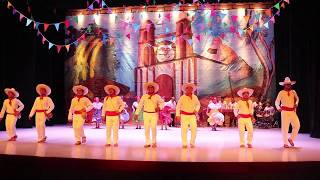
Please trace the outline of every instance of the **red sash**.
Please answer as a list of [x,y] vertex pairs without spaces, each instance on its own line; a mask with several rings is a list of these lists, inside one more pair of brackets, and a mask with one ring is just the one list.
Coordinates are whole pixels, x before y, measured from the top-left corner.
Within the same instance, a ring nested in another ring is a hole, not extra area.
[[187,115],[195,115],[195,113],[193,112],[186,112],[181,110],[180,113],[180,114]]
[[46,112],[46,110],[36,110],[36,112]]
[[84,112],[80,111],[74,111],[74,114],[82,114]]
[[281,106],[281,110],[286,111],[294,111],[296,109],[294,108],[287,107],[285,106]]
[[106,116],[118,116],[120,113],[116,111],[106,111],[105,115],[106,113]]
[[253,116],[250,114],[239,114],[239,117],[242,118],[251,118]]

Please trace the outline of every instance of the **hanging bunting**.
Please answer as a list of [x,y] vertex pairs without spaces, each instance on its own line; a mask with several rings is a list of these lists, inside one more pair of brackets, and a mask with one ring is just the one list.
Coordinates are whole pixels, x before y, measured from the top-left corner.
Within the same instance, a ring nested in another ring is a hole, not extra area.
[[48,28],[49,26],[50,25],[45,23],[44,26],[44,30],[45,32]]
[[269,29],[269,25],[268,22],[266,23],[264,23],[264,28],[265,26],[268,30]]
[[273,6],[277,9],[280,10],[280,2],[275,5]]
[[50,42],[49,41],[48,49],[50,50],[52,48],[53,44]]
[[126,36],[130,41],[130,34],[129,32]]
[[70,44],[66,45],[65,46],[65,47],[68,53],[70,46]]
[[33,20],[31,20],[27,18],[26,26],[29,26],[32,21]]
[[62,47],[61,45],[57,45],[56,47],[57,53],[59,53]]
[[54,24],[57,31],[59,31],[59,29],[60,23],[56,23]]

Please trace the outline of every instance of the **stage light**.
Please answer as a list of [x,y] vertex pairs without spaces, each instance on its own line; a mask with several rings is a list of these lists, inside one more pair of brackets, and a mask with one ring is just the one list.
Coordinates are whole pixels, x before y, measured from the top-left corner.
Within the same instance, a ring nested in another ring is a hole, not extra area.
[[237,16],[241,18],[244,16],[245,16],[245,9],[244,8],[241,8],[237,9]]
[[84,22],[84,15],[83,14],[79,14],[77,17],[78,21],[78,25],[82,26]]
[[100,14],[94,14],[94,16],[95,24],[100,25],[101,23],[101,18]]

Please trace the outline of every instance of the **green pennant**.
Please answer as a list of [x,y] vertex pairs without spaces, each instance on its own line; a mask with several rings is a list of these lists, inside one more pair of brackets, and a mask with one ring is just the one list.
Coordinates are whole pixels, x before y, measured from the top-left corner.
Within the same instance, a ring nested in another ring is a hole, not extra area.
[[278,9],[279,11],[280,9],[280,3],[277,3],[274,7]]
[[78,25],[78,16],[74,16],[74,20]]

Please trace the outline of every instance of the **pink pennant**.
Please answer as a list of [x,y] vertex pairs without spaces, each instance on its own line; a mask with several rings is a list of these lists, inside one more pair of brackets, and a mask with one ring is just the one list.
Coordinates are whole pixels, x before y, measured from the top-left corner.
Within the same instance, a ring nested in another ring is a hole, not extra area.
[[36,23],[34,21],[33,28],[36,29]]
[[46,39],[43,35],[42,37],[42,44],[44,44],[46,40]]
[[172,14],[168,13],[164,16],[169,20],[171,19],[171,15]]
[[237,21],[238,16],[232,16],[232,21],[235,22]]
[[196,35],[196,38],[199,42],[201,37],[200,35]]
[[130,39],[130,33],[125,36],[129,39]]
[[49,24],[44,23],[44,31],[46,31],[48,29],[49,25]]
[[289,0],[283,0],[287,3],[290,4]]
[[62,47],[61,45],[57,45],[56,48],[57,46],[57,53],[59,53]]
[[25,16],[22,14],[19,15],[20,23],[21,21]]
[[284,2],[281,4],[281,8],[285,8],[285,3]]
[[230,27],[230,32],[233,33],[235,33],[235,27],[233,26]]
[[275,19],[273,15],[272,18],[269,20],[274,23],[275,23]]
[[211,12],[211,17],[217,16],[216,15],[216,10],[212,9]]
[[276,14],[279,16],[280,16],[280,10],[278,10]]
[[40,31],[38,29],[37,34],[38,37],[40,35]]
[[70,24],[69,20],[65,20],[64,23],[66,28],[67,28],[71,25]]

